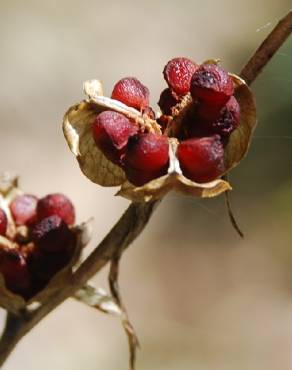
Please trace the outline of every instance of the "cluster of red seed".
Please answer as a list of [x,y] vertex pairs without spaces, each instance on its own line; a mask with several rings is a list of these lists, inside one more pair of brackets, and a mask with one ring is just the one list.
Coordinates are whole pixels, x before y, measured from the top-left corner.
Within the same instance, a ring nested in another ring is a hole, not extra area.
[[[234,85],[232,79],[225,70],[215,64],[205,64],[199,65],[186,58],[175,58],[168,62],[163,71],[164,77],[169,87],[162,92],[158,104],[161,110],[162,114],[157,120],[161,127],[162,134],[151,133],[122,114],[112,111],[105,111],[97,115],[92,126],[93,136],[96,144],[108,159],[123,168],[129,181],[135,185],[140,186],[167,173],[169,162],[169,129],[186,96],[191,96],[191,103],[182,118],[181,131],[175,135],[180,140],[176,155],[183,173],[187,178],[200,183],[211,181],[219,177],[224,171],[224,146],[228,141],[230,134],[238,127],[240,119],[240,110],[238,102],[233,95],[234,91]],[[149,104],[149,90],[137,78],[129,77],[121,80],[115,85],[111,97],[122,102],[128,106],[135,108],[151,119],[155,119],[155,115]]]
[[15,293],[22,295],[26,300],[42,289],[54,275],[68,263],[72,255],[76,241],[75,233],[71,229],[75,222],[75,212],[74,207],[70,200],[63,194],[56,193],[48,195],[40,199],[33,195],[27,194],[20,195],[13,199],[9,206],[11,221],[7,216],[6,212],[0,208],[0,234],[8,239],[12,242],[10,247],[4,244],[0,246],[0,271],[4,277],[6,288]]

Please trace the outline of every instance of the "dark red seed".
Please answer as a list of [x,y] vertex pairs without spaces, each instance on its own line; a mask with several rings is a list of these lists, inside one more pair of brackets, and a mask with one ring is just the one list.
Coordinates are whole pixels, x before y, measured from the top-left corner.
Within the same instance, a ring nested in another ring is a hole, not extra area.
[[218,134],[223,137],[227,137],[239,126],[240,122],[240,107],[237,101],[233,95],[228,101],[226,105],[220,110],[218,117],[212,118],[212,115],[203,108],[205,107],[199,107],[197,114],[197,119],[194,123],[190,128],[190,136],[210,136],[214,134]]
[[139,186],[153,179],[166,174],[169,161],[169,148],[168,139],[166,136],[150,133],[136,135],[130,138],[127,147],[125,157],[125,170],[128,180],[135,185]]
[[177,155],[183,174],[188,178],[195,182],[202,183],[211,181],[219,177],[224,171],[224,153],[222,144],[219,135],[213,135],[215,136],[202,138],[194,138],[186,140],[180,143],[177,150]]
[[211,127],[214,133],[217,133],[223,136],[228,136],[239,126],[240,122],[240,107],[237,101],[233,95],[228,101],[226,105],[221,109],[220,115],[218,119],[211,123]]
[[37,217],[36,210],[38,199],[36,196],[28,194],[18,195],[11,203],[10,206],[11,213],[14,220],[17,226],[25,225],[27,226],[32,225],[35,221],[36,223]]
[[168,62],[164,69],[163,74],[166,81],[168,85],[175,93],[179,95],[183,95],[187,94],[190,90],[190,84],[192,76],[198,68],[198,65],[189,59],[183,57],[179,57],[173,59]]
[[122,102],[128,106],[135,108],[139,111],[149,106],[149,92],[148,88],[141,83],[137,78],[131,77],[127,77],[120,80],[115,84],[111,97]]
[[7,217],[5,212],[4,210],[0,208],[0,235],[5,236],[6,234],[8,223]]
[[104,111],[97,116],[92,125],[92,129],[93,135],[95,142],[98,147],[108,159],[114,163],[119,165],[122,155],[124,154],[127,143],[130,136],[138,132],[138,127],[122,114],[112,111]]
[[0,271],[3,275],[7,289],[17,294],[23,294],[29,289],[31,281],[30,275],[27,263],[24,257],[21,252],[16,249],[10,249],[5,251],[3,250],[1,251],[0,264]]
[[31,232],[31,237],[38,247],[42,250],[49,253],[54,253],[64,251],[71,249],[74,243],[75,237],[72,231],[68,227],[66,223],[57,215],[53,215],[43,219],[34,226]]
[[48,253],[39,249],[36,249],[31,257],[30,266],[31,271],[33,275],[36,279],[39,279],[44,282],[48,282],[55,274],[67,265],[72,257],[72,251],[68,250],[59,252],[52,253]]
[[45,218],[50,216],[55,215],[59,216],[67,225],[73,225],[75,222],[75,209],[72,203],[68,197],[63,194],[59,193],[53,193],[55,194],[50,194],[40,199],[37,204],[37,218],[39,221]]
[[226,71],[222,68],[214,64],[202,64],[193,75],[191,81],[191,85],[190,89],[193,99],[202,101],[211,105],[211,109],[221,109],[227,102],[233,93],[234,91],[233,81]]
[[168,89],[163,90],[160,96],[160,98],[158,102],[158,106],[160,107],[162,113],[166,115],[172,115],[172,109],[179,101],[179,100],[172,92],[170,88],[166,88]]

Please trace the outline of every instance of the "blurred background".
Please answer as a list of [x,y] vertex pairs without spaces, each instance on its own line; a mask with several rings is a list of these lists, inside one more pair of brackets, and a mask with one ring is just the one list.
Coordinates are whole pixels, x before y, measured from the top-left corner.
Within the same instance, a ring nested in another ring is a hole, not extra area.
[[[175,370],[268,370],[292,368],[292,149],[292,73],[292,41],[290,37],[252,87],[257,99],[259,123],[248,156],[231,174],[233,209],[246,236],[242,241],[230,225],[222,196],[212,200],[199,200],[170,193],[163,201],[144,232],[125,254],[122,263],[121,286],[130,315],[139,335],[142,350],[138,352],[138,370]],[[126,76],[135,76],[151,89],[152,106],[156,109],[160,91],[166,86],[161,71],[168,60],[177,56],[185,56],[200,62],[211,57],[220,58],[224,67],[237,73],[254,50],[291,6],[291,0],[199,1],[192,0],[88,1],[0,0],[1,12],[0,35],[1,56],[0,81],[0,170],[10,170],[20,174],[22,189],[40,196],[54,192],[64,192],[75,202],[79,221],[95,216],[93,246],[97,244],[128,206],[128,201],[113,196],[117,189],[98,187],[83,177],[63,138],[61,124],[63,115],[70,105],[83,99],[82,82],[90,78],[101,78],[108,96],[117,80]],[[34,329],[19,345],[5,365],[5,370],[29,369],[88,370],[128,370],[127,342],[118,320],[92,310],[72,300],[68,300]],[[106,287],[107,268],[95,278],[96,285]]]

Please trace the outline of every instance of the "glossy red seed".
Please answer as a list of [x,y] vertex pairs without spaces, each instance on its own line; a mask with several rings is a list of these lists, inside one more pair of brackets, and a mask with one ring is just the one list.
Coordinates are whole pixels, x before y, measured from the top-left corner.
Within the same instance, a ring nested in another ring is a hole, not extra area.
[[215,135],[211,137],[189,139],[180,143],[177,150],[177,155],[183,174],[188,178],[195,182],[202,183],[211,181],[219,177],[224,171],[224,153],[222,144],[219,135]]
[[190,90],[190,84],[192,76],[197,69],[198,69],[198,65],[189,59],[183,57],[179,57],[173,59],[168,62],[164,69],[163,74],[166,81],[168,85],[175,93],[179,95],[183,95],[187,94]]
[[0,208],[0,235],[5,236],[6,234],[8,222],[6,214],[4,210]]
[[202,101],[211,105],[211,109],[219,109],[225,105],[233,93],[234,91],[233,81],[226,71],[222,68],[214,64],[202,64],[193,75],[191,80],[191,84],[190,91],[193,99],[198,99]]
[[18,196],[11,202],[10,207],[11,213],[14,220],[17,226],[24,225],[28,226],[34,223],[37,219],[36,210],[38,199],[36,196],[28,194],[24,194],[19,196]]
[[158,106],[160,107],[162,113],[166,115],[172,115],[172,110],[171,110],[179,101],[179,100],[172,92],[170,88],[166,88],[168,89],[163,90],[161,94],[158,102]]
[[72,248],[72,244],[75,238],[73,232],[69,229],[67,225],[60,217],[56,215],[52,215],[43,219],[34,226],[31,232],[31,238],[41,250],[46,252],[53,253],[64,251]]
[[75,221],[75,209],[72,203],[68,197],[63,194],[59,193],[53,193],[55,194],[50,194],[40,199],[37,204],[37,217],[38,221],[50,216],[55,215],[59,216],[67,225],[73,225]]
[[92,131],[95,142],[98,147],[109,160],[116,164],[120,165],[121,156],[124,154],[126,145],[130,136],[138,132],[138,127],[134,124],[126,117],[119,113],[111,111],[104,111],[97,116],[92,125]]
[[136,135],[130,138],[127,147],[125,157],[125,170],[128,180],[135,185],[139,186],[153,179],[164,175],[167,171],[169,160],[169,149],[168,138],[161,135],[150,133]]
[[141,83],[137,78],[131,77],[127,77],[120,80],[115,84],[111,97],[122,102],[128,106],[135,108],[139,111],[149,106],[149,92],[148,88]]
[[29,288],[31,281],[30,275],[27,263],[24,257],[21,252],[16,249],[11,249],[6,251],[2,250],[1,252],[0,261],[0,271],[3,275],[7,289],[8,289],[17,294],[22,294]]

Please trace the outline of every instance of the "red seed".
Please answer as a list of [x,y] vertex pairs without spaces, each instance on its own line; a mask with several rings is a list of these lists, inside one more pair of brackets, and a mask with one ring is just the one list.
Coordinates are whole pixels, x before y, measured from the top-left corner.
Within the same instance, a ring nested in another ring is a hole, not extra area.
[[72,251],[65,251],[50,253],[44,251],[37,248],[31,257],[30,266],[34,279],[34,281],[40,281],[46,283],[59,271],[67,265],[72,257]]
[[168,62],[164,69],[163,74],[166,81],[168,85],[173,91],[179,95],[183,95],[187,94],[190,90],[190,84],[192,76],[198,68],[198,65],[189,59],[183,57],[179,57],[173,59]]
[[37,208],[37,218],[39,221],[45,218],[50,216],[55,215],[59,216],[67,225],[73,225],[75,221],[75,209],[72,203],[68,197],[63,194],[59,193],[50,194],[42,198],[38,201]]
[[8,222],[6,214],[3,209],[0,208],[0,235],[5,236],[6,234]]
[[149,92],[148,88],[141,83],[137,78],[131,77],[127,77],[120,80],[115,84],[111,97],[122,102],[128,106],[135,108],[139,111],[149,106]]
[[130,136],[136,134],[139,128],[128,119],[128,118],[121,114],[113,111],[104,111],[97,116],[92,125],[92,129],[93,135],[95,142],[98,147],[108,159],[114,163],[119,165],[122,155],[124,154],[127,143]]
[[179,99],[173,94],[171,89],[170,88],[166,88],[168,89],[163,90],[160,96],[160,98],[158,102],[158,106],[160,107],[162,113],[166,115],[172,115],[172,109],[179,101]]
[[37,217],[36,210],[38,199],[36,196],[28,194],[18,195],[10,204],[10,208],[12,215],[12,216],[17,226],[25,225],[27,226],[31,225],[36,221]]
[[60,217],[56,215],[52,215],[43,219],[34,226],[31,232],[31,238],[41,250],[50,253],[54,253],[58,252],[65,251],[72,248],[72,245],[75,239],[73,232],[69,229],[67,225]]
[[139,186],[153,179],[166,174],[169,161],[169,149],[168,138],[161,135],[150,133],[136,135],[130,138],[127,147],[125,157],[125,170],[128,180],[134,184]]
[[7,289],[8,289],[17,294],[24,294],[30,286],[31,280],[29,271],[27,263],[24,257],[21,252],[16,249],[11,249],[7,250],[1,250],[0,265],[0,271],[3,275]]
[[190,89],[193,99],[198,99],[202,101],[211,105],[210,109],[214,109],[217,107],[218,111],[223,105],[225,105],[233,93],[234,91],[233,81],[226,71],[222,68],[214,64],[202,64],[193,75],[191,81],[191,85]]
[[219,135],[215,135],[211,137],[199,138],[194,138],[186,140],[180,143],[177,150],[177,155],[183,174],[188,178],[195,182],[202,183],[211,181],[219,177],[224,171],[224,153],[222,144]]
[[197,120],[190,129],[190,135],[193,136],[203,136],[197,133],[204,133],[203,137],[204,136],[210,136],[214,134],[218,134],[223,137],[227,137],[239,126],[240,122],[240,107],[237,101],[234,96],[231,96],[227,103],[220,111],[218,116],[214,118],[205,108],[203,103],[199,108],[197,114]]

